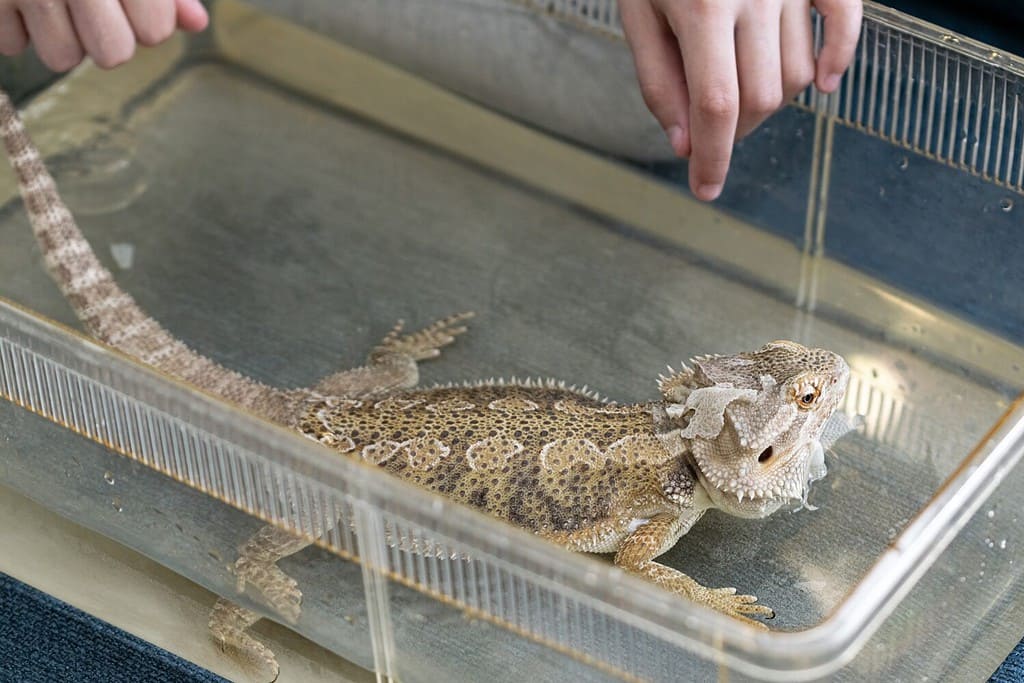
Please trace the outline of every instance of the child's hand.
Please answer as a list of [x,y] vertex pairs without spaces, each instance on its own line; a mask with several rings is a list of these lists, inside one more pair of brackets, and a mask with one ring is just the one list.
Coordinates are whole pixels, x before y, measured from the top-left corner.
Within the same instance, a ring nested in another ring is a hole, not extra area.
[[832,92],[852,59],[860,31],[862,4],[860,0],[814,0],[813,4],[825,21],[824,43],[815,63],[809,0],[619,0],[620,14],[633,53],[644,101],[665,130],[675,154],[689,158],[690,187],[698,198],[710,201],[719,195],[726,177],[734,142],[757,127],[760,123],[814,80],[819,91]]
[[137,43],[149,47],[169,39],[177,27],[186,31],[198,31],[204,29],[208,20],[207,12],[199,0],[0,0],[0,53],[11,56],[21,53],[31,41],[42,61],[53,71],[66,71],[77,65],[88,54],[99,67],[112,68],[130,59]]

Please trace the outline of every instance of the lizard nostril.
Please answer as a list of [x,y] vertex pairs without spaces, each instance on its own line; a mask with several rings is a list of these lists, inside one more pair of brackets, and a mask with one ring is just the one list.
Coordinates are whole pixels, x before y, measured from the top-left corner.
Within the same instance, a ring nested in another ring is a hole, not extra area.
[[773,446],[768,446],[758,457],[758,463],[766,463],[772,457],[773,453]]

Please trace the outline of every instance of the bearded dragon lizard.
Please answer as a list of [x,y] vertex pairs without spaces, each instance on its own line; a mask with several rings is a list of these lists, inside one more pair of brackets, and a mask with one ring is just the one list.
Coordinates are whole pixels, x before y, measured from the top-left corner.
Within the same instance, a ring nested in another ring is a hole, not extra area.
[[[826,428],[846,389],[850,369],[838,354],[788,341],[774,341],[755,351],[700,357],[658,379],[659,399],[621,406],[557,381],[493,381],[417,389],[417,362],[435,357],[464,330],[465,314],[446,318],[410,335],[394,328],[370,354],[365,366],[332,374],[311,388],[283,390],[259,383],[194,352],[144,312],[103,267],[75,223],[9,99],[0,90],[0,130],[48,270],[89,333],[149,365],[313,439],[338,454],[362,460],[427,489],[490,514],[574,551],[614,554],[615,564],[670,591],[764,629],[754,617],[772,617],[773,611],[731,588],[707,588],[680,571],[655,562],[712,507],[743,517],[760,518],[805,495],[810,482],[824,474],[823,444]],[[292,620],[299,616],[301,591],[274,563],[310,543],[271,525],[246,542],[234,567],[240,587],[252,583],[276,610]],[[216,604],[209,623],[216,639],[277,670],[272,652],[245,631],[260,615],[222,599]]]

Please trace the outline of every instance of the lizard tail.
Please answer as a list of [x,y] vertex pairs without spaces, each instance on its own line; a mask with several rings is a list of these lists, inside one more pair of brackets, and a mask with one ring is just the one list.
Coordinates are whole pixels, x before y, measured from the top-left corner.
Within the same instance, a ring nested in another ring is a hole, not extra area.
[[117,285],[111,273],[101,264],[61,198],[55,183],[8,95],[0,88],[0,135],[18,180],[20,192],[49,273],[86,328],[94,337],[159,370],[277,421],[282,421],[284,408],[292,393],[267,386],[228,369],[190,349],[144,312],[134,299]]

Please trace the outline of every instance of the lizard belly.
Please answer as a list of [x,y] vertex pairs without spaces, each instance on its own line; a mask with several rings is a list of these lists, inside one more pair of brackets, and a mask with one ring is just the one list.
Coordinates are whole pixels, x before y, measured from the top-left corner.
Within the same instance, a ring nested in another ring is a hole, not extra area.
[[610,520],[582,529],[567,533],[545,534],[548,539],[571,550],[579,552],[602,553],[609,553],[617,551],[624,540],[630,536],[634,531],[650,519],[646,517],[637,517],[630,520]]

